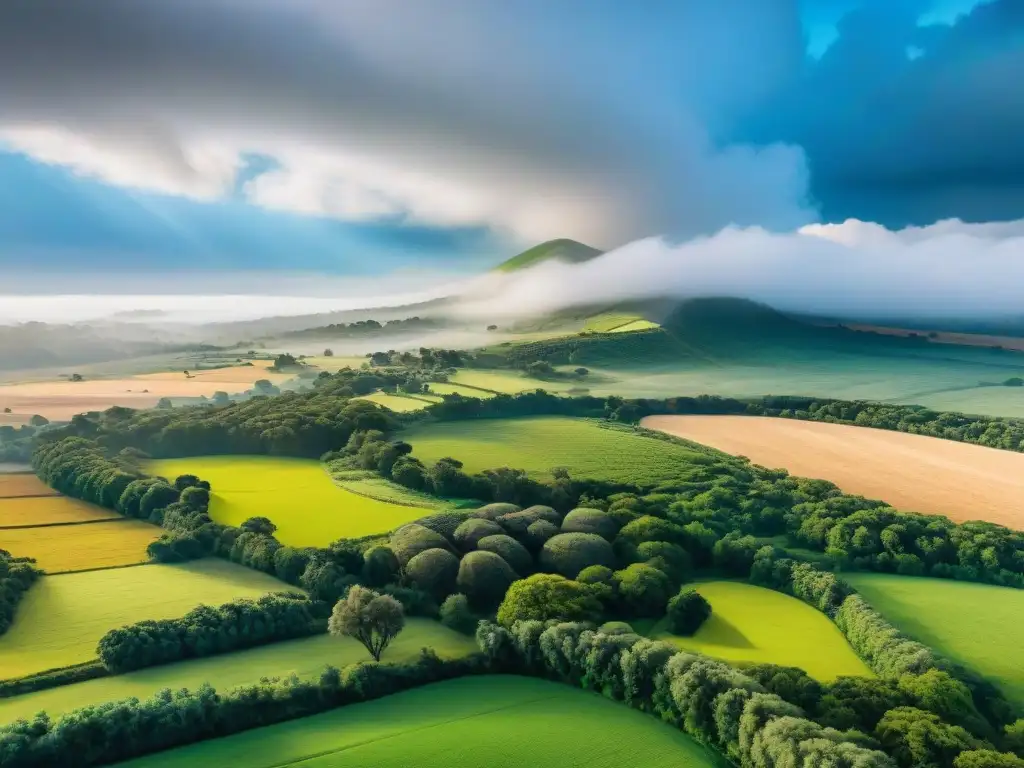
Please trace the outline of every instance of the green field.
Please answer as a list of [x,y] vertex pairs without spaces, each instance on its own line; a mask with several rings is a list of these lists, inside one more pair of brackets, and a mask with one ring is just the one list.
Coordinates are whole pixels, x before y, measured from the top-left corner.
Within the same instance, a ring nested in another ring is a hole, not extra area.
[[467,768],[475,765],[508,768],[710,768],[725,762],[668,724],[600,696],[552,682],[520,677],[468,677],[439,683],[330,712],[150,756],[123,764],[124,768],[170,768],[214,765],[241,768],[272,768],[301,765],[305,768],[407,768]]
[[857,589],[868,602],[901,630],[945,656],[977,671],[998,685],[1019,707],[1024,705],[1024,590],[973,583],[882,574],[850,573],[842,576]]
[[217,559],[204,559],[176,565],[153,564],[43,577],[31,587],[20,605],[13,625],[0,639],[0,679],[16,678],[51,669],[88,662],[96,658],[96,647],[100,638],[111,629],[143,620],[180,617],[199,604],[218,605],[238,598],[259,596],[265,593],[293,588],[263,573]]
[[440,402],[440,398],[433,398],[429,396],[414,396],[396,395],[379,392],[359,397],[354,399],[365,400],[376,403],[398,413],[410,412],[420,410],[429,406],[435,402]]
[[413,455],[428,464],[446,456],[461,460],[469,473],[503,466],[524,469],[537,479],[549,479],[551,468],[566,467],[574,476],[651,485],[677,477],[680,465],[704,459],[703,455],[678,444],[647,437],[629,430],[603,427],[591,420],[565,417],[535,417],[515,419],[488,419],[418,425],[404,431],[401,436],[414,446]]
[[389,531],[424,514],[422,509],[378,500],[347,491],[337,486],[320,463],[311,460],[249,456],[215,456],[154,461],[148,464],[149,471],[170,478],[190,472],[212,483],[210,513],[214,520],[223,524],[237,525],[253,516],[266,516],[278,526],[276,537],[284,543],[293,546],[324,546],[340,538],[355,538]]
[[531,391],[541,388],[550,391],[557,391],[571,386],[560,382],[548,382],[526,377],[515,371],[459,369],[451,379],[452,383],[465,385],[498,393],[513,394],[524,391]]
[[431,382],[429,385],[430,393],[438,395],[443,395],[458,394],[465,397],[470,397],[484,399],[492,397],[496,394],[488,390],[467,386],[460,386],[456,384]]
[[653,638],[668,640],[682,648],[698,652],[732,663],[770,663],[801,668],[817,680],[830,681],[841,675],[874,676],[855,653],[839,630],[825,615],[797,599],[775,591],[744,583],[719,581],[696,584],[696,588],[711,604],[713,613],[693,637],[678,637],[668,633],[663,622],[656,624],[649,634]]
[[[340,668],[369,658],[365,648],[353,639],[318,635],[312,637],[275,643],[257,648],[140,670],[120,675],[83,682],[0,700],[0,724],[31,716],[42,710],[54,715],[80,707],[131,697],[147,698],[164,688],[196,688],[206,681],[221,691],[256,682],[262,677],[288,676],[294,674],[301,678],[316,677],[327,664]],[[384,662],[397,663],[415,660],[423,647],[429,647],[445,658],[459,657],[477,651],[474,639],[444,628],[440,623],[426,619],[409,618],[405,628],[383,655]]]

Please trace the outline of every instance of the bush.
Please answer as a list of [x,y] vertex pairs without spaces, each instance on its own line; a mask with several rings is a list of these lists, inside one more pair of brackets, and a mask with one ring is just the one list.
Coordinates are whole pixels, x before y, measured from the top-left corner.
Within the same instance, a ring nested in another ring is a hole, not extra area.
[[449,511],[435,514],[418,519],[414,523],[430,529],[443,536],[450,541],[454,541],[454,535],[458,527],[465,522],[470,516],[469,512],[465,511]]
[[630,635],[635,634],[634,630],[629,623],[621,621],[612,621],[602,624],[597,631],[607,635]]
[[475,631],[478,619],[471,609],[468,599],[464,594],[457,593],[449,596],[440,607],[440,620],[443,625],[455,631],[471,636]]
[[435,548],[427,550],[418,554],[411,559],[406,566],[406,575],[414,586],[438,599],[442,599],[453,592],[459,569],[459,561],[457,557],[447,550]]
[[665,573],[645,564],[633,564],[613,574],[618,586],[618,596],[623,610],[626,614],[639,617],[661,617],[665,612],[667,603],[673,591],[672,581]]
[[521,511],[520,507],[514,504],[504,503],[493,503],[484,506],[472,512],[472,516],[483,519],[494,520],[504,515],[515,513]]
[[652,541],[665,541],[676,543],[684,540],[685,534],[682,527],[656,517],[645,515],[628,523],[619,531],[618,538],[638,546],[640,543]]
[[517,577],[513,570],[503,558],[493,552],[475,551],[465,555],[460,562],[457,580],[458,589],[466,595],[472,607],[476,610],[486,611],[493,610],[501,601],[509,587]]
[[692,588],[684,588],[668,602],[667,613],[669,627],[672,633],[683,636],[692,636],[707,619],[711,616],[712,608],[705,598]]
[[663,541],[650,541],[641,543],[636,549],[638,556],[645,562],[665,572],[677,585],[686,581],[691,576],[693,569],[692,559],[687,551],[678,545]]
[[436,532],[423,526],[414,523],[403,526],[392,535],[390,545],[401,565],[405,566],[416,555],[427,550],[437,548],[450,550],[451,546],[445,538]]
[[380,587],[395,581],[400,571],[400,565],[394,551],[387,546],[377,545],[367,550],[364,554],[364,561],[362,572],[364,582],[373,587]]
[[497,622],[509,628],[515,621],[597,621],[602,611],[602,605],[592,586],[569,580],[556,574],[536,574],[525,579],[514,582],[508,590],[497,613]]
[[576,578],[580,583],[591,584],[605,584],[610,586],[614,584],[614,573],[608,566],[596,565],[587,567],[580,571]]
[[504,533],[504,529],[499,524],[487,519],[472,518],[461,523],[454,532],[453,540],[458,547],[464,551],[470,551],[476,549],[480,540],[485,537]]
[[576,533],[563,533],[553,537],[544,544],[540,554],[540,564],[544,570],[560,574],[573,580],[585,567],[594,565],[615,566],[615,558],[611,545],[604,539],[596,534]]
[[562,532],[589,533],[595,534],[609,540],[614,539],[619,529],[619,525],[612,516],[600,510],[588,508],[578,508],[569,512],[562,522],[561,527]]
[[523,540],[525,544],[535,551],[539,551],[547,541],[559,533],[559,527],[551,522],[544,520],[540,520],[529,525]]
[[479,550],[492,552],[502,557],[513,569],[519,576],[528,576],[533,570],[533,558],[527,549],[512,537],[504,534],[489,535],[480,539],[477,546]]
[[525,536],[530,525],[541,520],[546,521],[556,526],[560,523],[561,517],[553,508],[539,505],[535,505],[518,512],[503,515],[497,518],[497,522],[507,531],[513,535],[520,536]]

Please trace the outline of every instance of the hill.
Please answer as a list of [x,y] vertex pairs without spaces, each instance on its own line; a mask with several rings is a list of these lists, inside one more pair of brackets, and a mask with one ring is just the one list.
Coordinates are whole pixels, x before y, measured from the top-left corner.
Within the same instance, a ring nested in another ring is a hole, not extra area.
[[603,251],[571,239],[561,238],[544,242],[530,248],[498,265],[494,270],[502,272],[511,272],[523,269],[548,260],[558,260],[570,263],[578,263],[587,261],[601,255]]

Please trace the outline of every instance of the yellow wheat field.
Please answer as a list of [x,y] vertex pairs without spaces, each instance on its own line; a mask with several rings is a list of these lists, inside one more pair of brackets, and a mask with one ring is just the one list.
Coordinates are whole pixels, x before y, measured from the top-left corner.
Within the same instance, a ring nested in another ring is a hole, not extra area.
[[48,486],[33,474],[0,474],[0,499],[30,496],[58,496],[58,492]]
[[114,521],[74,525],[10,529],[0,529],[0,547],[15,555],[35,558],[38,566],[47,573],[60,573],[115,566],[137,564],[147,561],[146,547],[162,533],[160,528],[137,520],[123,519]]
[[79,500],[61,496],[34,496],[36,497],[0,498],[0,528],[31,526],[45,526],[57,524],[94,522],[106,520],[121,520],[120,516],[115,513]]

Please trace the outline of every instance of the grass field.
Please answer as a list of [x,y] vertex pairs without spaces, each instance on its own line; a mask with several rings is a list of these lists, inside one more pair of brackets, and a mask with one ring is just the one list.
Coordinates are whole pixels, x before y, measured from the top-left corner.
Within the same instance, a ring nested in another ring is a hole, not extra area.
[[618,429],[605,428],[591,420],[560,417],[537,417],[520,419],[490,419],[417,425],[403,432],[402,437],[414,446],[413,455],[428,463],[448,455],[462,461],[469,473],[503,466],[524,469],[537,479],[549,479],[551,468],[566,467],[575,476],[651,485],[674,477],[680,464],[692,461],[698,454],[683,446]]
[[659,622],[648,633],[652,638],[668,640],[682,648],[702,653],[732,663],[771,663],[802,668],[815,679],[830,681],[841,675],[874,676],[850,646],[839,630],[825,615],[797,599],[772,590],[744,583],[719,581],[696,584],[696,588],[711,604],[713,613],[693,637],[679,637],[669,634],[663,622]]
[[237,525],[250,517],[266,516],[278,526],[276,535],[283,543],[295,546],[324,546],[340,538],[354,538],[389,531],[424,514],[421,508],[400,505],[365,497],[336,486],[322,465],[311,460],[245,456],[221,456],[217,457],[198,457],[149,462],[149,471],[171,478],[192,472],[212,484],[211,516],[219,523]]
[[61,496],[31,496],[18,498],[0,498],[0,529],[12,527],[31,526],[42,526],[66,523],[80,523],[124,519],[115,513],[79,500]]
[[130,565],[147,562],[147,546],[164,532],[156,526],[136,520],[122,519],[78,525],[50,526],[26,528],[0,528],[0,547],[18,555],[36,558],[38,567],[48,573],[54,574],[115,566]]
[[[206,681],[220,691],[255,682],[262,677],[297,675],[301,678],[316,677],[327,664],[340,668],[369,658],[365,648],[353,639],[319,635],[311,637],[275,643],[242,651],[140,670],[124,674],[60,687],[0,700],[0,724],[31,716],[42,710],[54,715],[77,708],[133,696],[148,698],[163,688],[196,688]],[[477,651],[476,642],[471,638],[448,629],[437,622],[420,618],[409,618],[405,628],[384,653],[382,661],[393,663],[411,661],[418,657],[422,647],[429,647],[445,658],[459,657]]]
[[200,604],[216,605],[243,597],[255,597],[270,592],[293,588],[265,574],[220,560],[206,559],[178,565],[146,565],[44,577],[32,586],[20,605],[13,626],[0,639],[0,679],[16,678],[50,669],[87,662],[95,658],[97,642],[108,630],[143,620],[179,617]]
[[1024,590],[972,583],[881,574],[852,573],[843,575],[863,596],[868,602],[905,633],[935,649],[940,653],[977,671],[999,685],[1018,707],[1024,706],[1024,626],[1021,621],[1024,611]]
[[429,385],[430,393],[440,395],[458,394],[466,397],[470,397],[482,399],[493,397],[495,393],[491,391],[468,386],[460,386],[456,384],[446,383],[437,383],[431,382]]
[[459,369],[451,379],[451,383],[465,385],[498,393],[513,394],[524,391],[530,391],[541,388],[553,391],[569,387],[558,382],[549,382],[528,378],[514,371]]
[[1024,454],[924,436],[862,427],[764,417],[726,416],[655,416],[644,420],[644,426],[703,443],[733,454],[744,455],[760,465],[786,468],[793,474],[830,480],[849,493],[883,500],[902,510],[945,515],[956,521],[981,519],[1019,529],[1024,528],[1024,511],[1019,504],[1024,492]]
[[676,729],[652,717],[592,693],[547,681],[512,676],[464,678],[435,684],[322,714],[154,755],[124,764],[124,768],[175,768],[179,766],[228,765],[238,768],[266,768],[302,765],[306,768],[407,768],[467,768],[486,765],[501,768],[709,768],[725,763]]
[[55,496],[59,493],[48,486],[33,474],[0,474],[0,499],[30,496]]
[[439,402],[440,398],[436,399],[418,396],[404,396],[378,392],[356,398],[357,399],[370,401],[386,407],[393,411],[400,413],[422,410],[435,402]]
[[610,328],[607,332],[616,333],[627,332],[644,330],[648,330],[660,327],[657,323],[644,319],[639,318],[626,323]]

